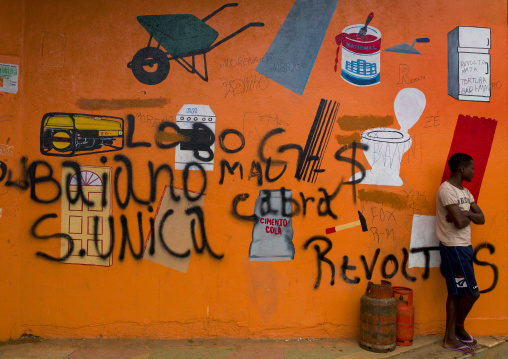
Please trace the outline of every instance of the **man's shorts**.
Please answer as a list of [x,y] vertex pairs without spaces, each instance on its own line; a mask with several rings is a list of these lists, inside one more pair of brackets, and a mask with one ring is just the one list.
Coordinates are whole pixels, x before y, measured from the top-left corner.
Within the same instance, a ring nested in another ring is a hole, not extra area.
[[479,291],[476,281],[473,266],[473,250],[472,245],[466,246],[446,247],[441,242],[439,246],[440,250],[442,271],[445,278],[449,295],[462,295],[475,293]]

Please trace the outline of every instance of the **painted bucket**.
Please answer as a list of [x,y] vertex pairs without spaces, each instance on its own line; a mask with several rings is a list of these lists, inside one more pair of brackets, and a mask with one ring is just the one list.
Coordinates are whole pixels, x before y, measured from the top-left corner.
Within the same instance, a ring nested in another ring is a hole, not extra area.
[[381,33],[378,29],[368,26],[365,38],[360,37],[358,33],[364,25],[358,24],[346,27],[336,38],[337,45],[342,44],[343,48],[341,62],[341,77],[346,81],[357,86],[370,86],[380,83],[380,59]]

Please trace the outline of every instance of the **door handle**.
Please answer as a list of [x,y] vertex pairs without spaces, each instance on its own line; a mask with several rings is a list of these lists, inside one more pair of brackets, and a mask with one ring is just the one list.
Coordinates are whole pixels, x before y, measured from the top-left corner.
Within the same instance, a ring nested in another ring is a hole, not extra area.
[[489,63],[486,63],[487,67],[487,71],[486,74],[489,74]]

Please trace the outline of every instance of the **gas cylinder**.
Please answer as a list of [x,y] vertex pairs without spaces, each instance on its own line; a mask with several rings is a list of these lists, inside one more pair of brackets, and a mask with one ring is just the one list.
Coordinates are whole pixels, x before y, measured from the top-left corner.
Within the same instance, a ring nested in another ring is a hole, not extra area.
[[359,343],[362,348],[370,351],[382,353],[394,350],[396,346],[396,328],[397,306],[393,293],[392,284],[388,281],[382,281],[380,285],[369,281],[365,295],[362,296],[360,303],[360,334]]
[[393,287],[393,295],[396,300],[397,306],[397,318],[396,341],[397,345],[402,346],[409,346],[413,344],[414,328],[414,315],[413,296],[413,292],[410,288],[402,287]]

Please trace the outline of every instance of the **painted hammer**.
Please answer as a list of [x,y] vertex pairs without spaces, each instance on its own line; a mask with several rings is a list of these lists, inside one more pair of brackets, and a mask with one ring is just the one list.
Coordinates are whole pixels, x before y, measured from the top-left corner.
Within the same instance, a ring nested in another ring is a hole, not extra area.
[[348,223],[329,228],[326,229],[326,234],[334,233],[339,231],[361,225],[362,229],[363,233],[364,232],[368,231],[367,223],[365,218],[360,211],[358,211],[359,219],[358,221]]

